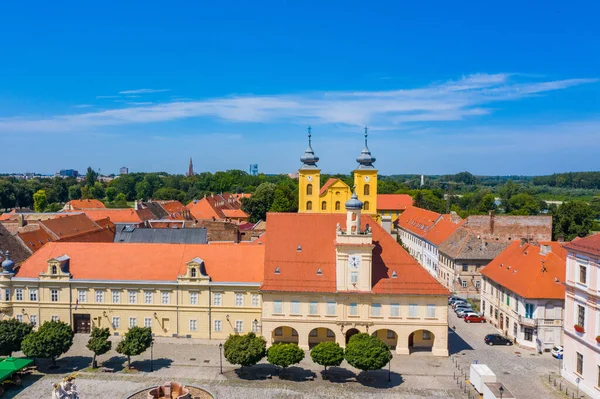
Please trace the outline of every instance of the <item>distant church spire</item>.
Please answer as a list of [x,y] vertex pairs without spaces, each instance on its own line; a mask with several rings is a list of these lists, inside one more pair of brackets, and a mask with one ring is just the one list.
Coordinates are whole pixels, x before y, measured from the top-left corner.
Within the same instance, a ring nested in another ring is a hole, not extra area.
[[319,157],[316,156],[311,146],[311,136],[312,136],[311,132],[312,130],[310,126],[308,128],[308,147],[305,152],[300,159],[303,164],[302,169],[318,169],[316,164],[319,160]]
[[371,153],[368,147],[368,141],[367,143],[368,135],[368,127],[365,126],[364,130],[365,142],[365,146],[361,153],[357,159],[357,161],[359,164],[358,169],[374,169],[373,163],[377,160]]
[[194,175],[193,166],[192,158],[190,157],[189,167],[188,171],[187,176],[192,176]]

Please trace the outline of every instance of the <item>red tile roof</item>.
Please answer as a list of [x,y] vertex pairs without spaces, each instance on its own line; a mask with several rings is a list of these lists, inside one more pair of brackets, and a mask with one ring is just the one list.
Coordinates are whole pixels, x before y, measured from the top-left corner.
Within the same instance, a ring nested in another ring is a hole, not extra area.
[[159,203],[164,210],[168,213],[171,219],[177,219],[181,220],[185,218],[184,214],[187,209],[181,202],[177,201],[160,201]]
[[77,212],[85,213],[90,219],[95,220],[109,218],[112,223],[141,223],[146,220],[150,220],[154,217],[149,209],[145,209],[136,211],[132,208],[120,208],[116,209],[112,208],[108,208],[104,209],[85,209]]
[[105,207],[104,203],[96,199],[83,199],[79,200],[72,200],[68,202],[67,201],[67,205],[70,205],[73,210],[90,209],[105,208]]
[[[540,253],[541,246],[526,244],[521,246],[520,242],[513,242],[501,253],[480,271],[483,275],[524,298],[535,299],[563,299],[565,295],[565,286],[560,283],[565,281],[566,271],[566,260],[553,251],[544,255]],[[551,247],[560,247],[557,243]]]
[[411,196],[406,194],[377,194],[377,206],[378,210],[394,210],[398,211],[403,210],[413,205],[413,200]]
[[50,242],[39,250],[23,263],[17,272],[17,277],[37,278],[39,273],[47,271],[47,261],[66,254],[69,258],[69,270],[74,279],[137,281],[141,280],[160,281],[175,281],[178,275],[185,275],[187,263],[197,257],[204,260],[207,273],[213,282],[246,282],[259,283],[263,279],[264,246],[240,245],[231,243],[215,245],[162,244],[102,243]]
[[38,250],[45,244],[54,240],[54,238],[47,232],[43,229],[40,229],[18,233],[18,235],[25,244],[30,250],[34,252]]
[[224,215],[228,218],[247,218],[250,216],[249,215],[240,209],[223,209],[222,211]]
[[65,214],[58,216],[54,219],[45,220],[38,222],[42,227],[56,239],[60,239],[75,236],[83,233],[100,230],[102,228],[83,213],[79,214],[72,214],[74,215]]
[[[254,242],[262,242],[266,246],[264,282],[261,289],[268,291],[312,292],[336,292],[336,249],[335,244],[337,222],[344,226],[346,215],[325,214],[268,213],[267,218],[267,232]],[[372,227],[374,248],[373,253],[372,292],[378,294],[447,295],[448,291],[440,284],[423,268],[380,226],[369,216],[362,216],[363,229],[367,223]],[[397,278],[390,277],[394,270],[397,274]],[[279,275],[274,273],[276,266],[280,271]],[[317,276],[317,269],[321,269],[322,274]],[[296,251],[299,244],[303,250]]]
[[397,222],[397,226],[410,232],[418,236],[424,236],[428,230],[432,227],[441,215],[441,214],[431,211],[413,206],[406,209],[398,218]]
[[326,194],[325,193],[329,187],[341,179],[333,178],[329,178],[325,184],[321,187],[320,191],[320,195]]
[[600,256],[600,233],[587,237],[574,240],[565,246],[566,250],[571,250],[584,252],[596,256]]
[[241,212],[230,212],[230,214],[238,216],[230,216],[226,215],[225,210],[233,211],[234,210],[241,210],[241,204],[236,197],[235,194],[224,193],[215,195],[208,196],[199,200],[195,200],[191,202],[186,206],[194,218],[198,220],[210,220],[214,218],[216,220],[223,220],[229,218],[242,218],[249,216],[243,212],[244,217]]
[[431,229],[422,237],[434,245],[438,246],[444,241],[458,228],[459,224],[452,223],[451,221],[444,219],[439,219]]

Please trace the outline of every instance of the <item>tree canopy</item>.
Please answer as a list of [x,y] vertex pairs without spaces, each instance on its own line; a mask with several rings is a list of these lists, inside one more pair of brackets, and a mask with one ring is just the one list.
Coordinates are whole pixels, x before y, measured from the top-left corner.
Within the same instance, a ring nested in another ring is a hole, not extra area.
[[96,357],[103,354],[107,353],[112,347],[112,343],[108,339],[110,336],[110,332],[109,328],[102,328],[94,327],[91,332],[90,337],[86,346],[89,350],[93,352],[92,368],[96,368]]
[[338,343],[334,342],[321,342],[314,347],[313,347],[310,353],[312,360],[317,364],[324,366],[324,368],[326,371],[328,366],[339,366],[344,359],[344,349],[340,347]]
[[291,365],[296,364],[303,360],[305,356],[304,351],[297,345],[293,343],[278,343],[273,345],[268,349],[267,354],[267,358],[268,362],[274,365],[281,367],[285,369]]
[[572,201],[561,204],[553,214],[553,231],[554,239],[562,238],[567,241],[571,241],[576,237],[584,237],[589,234],[596,216],[596,212],[586,203],[582,201]]
[[0,356],[11,356],[12,352],[16,352],[21,350],[21,344],[25,337],[31,333],[32,329],[32,325],[14,319],[0,320]]
[[345,352],[345,360],[352,366],[358,369],[365,371],[381,369],[392,359],[392,355],[388,346],[382,341],[375,337],[365,333],[360,333],[352,336],[347,344]]
[[66,323],[59,321],[47,321],[40,326],[38,330],[26,336],[22,343],[22,350],[25,355],[30,357],[47,358],[51,358],[54,365],[56,362],[56,358],[69,350],[72,345],[74,333],[70,326]]
[[131,327],[125,334],[122,340],[117,344],[116,351],[119,353],[127,356],[128,369],[132,366],[130,360],[131,356],[137,356],[144,352],[149,348],[153,341],[152,332],[150,327],[141,327],[137,326],[135,327]]
[[266,342],[264,338],[259,336],[252,332],[244,335],[230,335],[224,345],[224,356],[230,364],[243,366],[251,366],[257,363],[265,357],[266,353]]
[[46,192],[43,190],[38,190],[33,196],[34,206],[34,210],[37,212],[44,212],[48,204]]

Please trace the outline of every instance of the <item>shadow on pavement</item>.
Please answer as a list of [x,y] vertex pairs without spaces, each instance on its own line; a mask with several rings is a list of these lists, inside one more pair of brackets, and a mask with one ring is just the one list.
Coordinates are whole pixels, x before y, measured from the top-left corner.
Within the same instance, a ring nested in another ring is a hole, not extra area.
[[362,385],[367,386],[373,388],[383,389],[387,389],[401,385],[404,381],[402,376],[395,372],[388,373],[388,370],[378,370],[366,372],[364,371],[358,374],[356,380]]
[[310,380],[314,380],[316,378],[316,374],[312,370],[308,370],[297,366],[293,366],[285,369],[281,369],[279,373],[279,378],[282,380],[301,382]]
[[[5,384],[5,392],[2,396],[3,399],[9,399],[14,398],[19,396],[23,390],[34,384],[44,376],[40,374],[34,374],[32,375],[28,375],[22,378],[22,385],[17,387],[13,385]],[[56,382],[60,382],[63,378],[57,378]]]
[[279,370],[275,366],[268,364],[256,364],[258,365],[237,368],[234,371],[238,378],[245,380],[263,380],[271,376],[278,375]]
[[38,370],[46,374],[63,374],[69,372],[73,372],[81,370],[90,366],[92,359],[90,356],[65,356],[56,360],[56,367],[52,365],[51,359],[42,359],[36,358],[34,364]]
[[125,368],[125,364],[127,359],[125,356],[114,356],[104,361],[99,366],[110,368],[111,368],[116,372],[121,371]]
[[448,338],[449,354],[452,355],[465,350],[474,350],[454,329],[450,328],[448,330]]
[[136,370],[150,372],[151,370],[156,371],[165,368],[170,368],[173,362],[171,359],[163,358],[159,358],[152,361],[149,359],[134,361],[131,362],[131,367]]
[[321,370],[321,375],[323,380],[327,380],[334,383],[339,383],[352,382],[356,381],[356,374],[351,371],[344,368],[338,367],[331,367],[326,370]]

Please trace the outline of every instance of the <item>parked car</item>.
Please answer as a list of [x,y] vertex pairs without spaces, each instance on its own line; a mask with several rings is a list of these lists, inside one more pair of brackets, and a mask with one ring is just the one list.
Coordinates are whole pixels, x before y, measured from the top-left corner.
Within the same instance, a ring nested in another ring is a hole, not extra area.
[[463,318],[466,323],[484,323],[486,322],[486,318],[482,315],[475,313],[470,312],[465,314]]
[[455,308],[461,305],[470,305],[466,300],[462,300],[463,299],[453,302],[451,306],[454,308]]
[[471,309],[472,312],[472,305],[468,303],[464,303],[466,304],[460,304],[453,308],[456,313],[459,309]]
[[551,352],[552,356],[558,359],[562,359],[563,357],[563,346],[556,346],[552,348]]
[[499,334],[489,334],[485,336],[484,341],[487,344],[491,346],[496,345],[504,345],[509,346],[513,345],[513,342],[509,339]]
[[474,310],[470,307],[466,308],[461,308],[457,309],[456,314],[458,317],[462,318],[468,313],[472,313]]
[[464,299],[454,295],[453,295],[448,298],[448,304],[451,305],[455,302],[461,300],[459,301],[464,301]]

